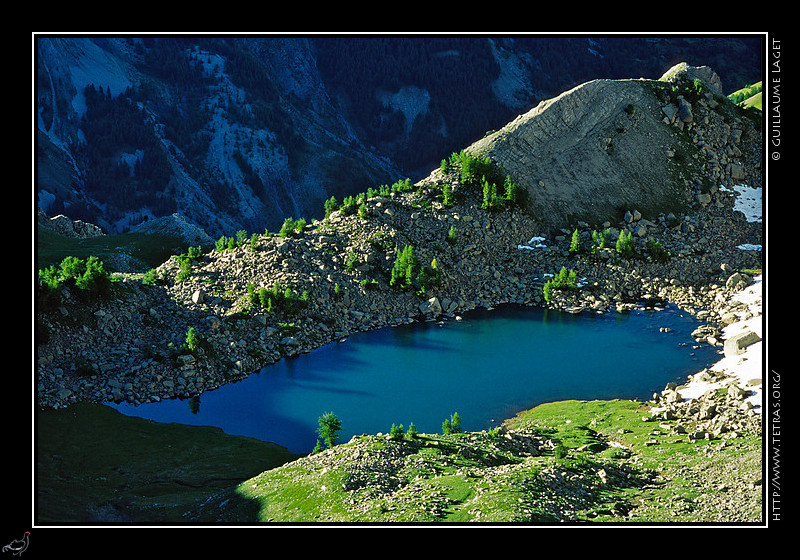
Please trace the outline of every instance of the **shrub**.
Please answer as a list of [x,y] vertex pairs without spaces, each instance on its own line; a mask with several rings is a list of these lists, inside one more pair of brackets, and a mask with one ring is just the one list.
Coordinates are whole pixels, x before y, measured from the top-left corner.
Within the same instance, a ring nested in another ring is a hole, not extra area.
[[279,230],[279,235],[285,238],[301,234],[306,225],[306,220],[302,218],[295,220],[291,217],[287,217],[284,221],[280,231]]
[[670,257],[669,252],[665,249],[663,247],[660,242],[654,239],[649,239],[647,244],[647,248],[648,252],[655,261],[661,263],[669,261]]
[[544,284],[543,289],[544,299],[548,302],[552,300],[552,294],[554,289],[565,290],[572,290],[577,289],[577,273],[573,270],[567,271],[566,267],[562,267],[558,274]]
[[339,206],[336,200],[335,196],[332,196],[324,202],[324,209],[325,211],[324,218],[328,218],[333,212],[339,209]]
[[156,270],[155,269],[151,269],[144,273],[142,280],[142,284],[147,285],[155,285],[161,281]]
[[353,271],[358,264],[358,258],[356,254],[352,251],[348,251],[347,255],[345,259],[344,266],[345,270],[349,271]]
[[59,299],[57,291],[63,287],[76,288],[79,295],[84,298],[106,297],[110,293],[111,281],[110,275],[105,268],[104,264],[99,258],[92,256],[85,260],[72,256],[64,257],[59,267],[53,266],[38,270],[38,277],[39,285],[45,297],[53,303],[57,303]]
[[451,244],[455,244],[457,241],[458,236],[457,229],[455,225],[452,225],[448,231],[446,238],[446,241]]
[[626,233],[623,229],[616,243],[616,250],[618,254],[625,258],[629,258],[633,257],[634,253],[634,243],[631,231]]
[[298,298],[292,288],[282,286],[279,282],[275,282],[271,288],[262,287],[257,289],[254,283],[247,283],[247,300],[253,305],[259,305],[265,308],[266,312],[273,312],[282,311],[289,315],[293,314],[308,303],[309,295],[305,290]]
[[103,296],[108,295],[110,284],[110,275],[106,270],[103,262],[98,257],[90,256],[86,261],[85,268],[80,276],[75,278],[75,284],[77,288],[87,293]]
[[[177,257],[179,265],[179,271],[176,277],[176,281],[183,281],[191,275],[192,269],[192,264],[194,260],[202,257],[203,253],[202,249],[199,245],[198,247],[189,247],[186,253],[183,253]],[[238,236],[247,235],[243,232],[239,232]]]
[[180,350],[194,354],[199,349],[200,345],[200,340],[194,327],[190,327],[187,332],[185,340]]

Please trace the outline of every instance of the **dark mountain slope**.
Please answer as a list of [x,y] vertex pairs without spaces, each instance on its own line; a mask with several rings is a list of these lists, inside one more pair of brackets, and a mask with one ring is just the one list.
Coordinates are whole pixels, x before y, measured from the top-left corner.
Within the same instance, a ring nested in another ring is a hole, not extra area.
[[428,174],[442,158],[508,122],[532,106],[589,79],[660,75],[677,60],[713,66],[729,91],[760,79],[760,38],[513,37],[193,37],[66,37],[36,37],[37,177],[38,204],[50,215],[60,214],[98,224],[108,233],[127,231],[142,222],[177,212],[215,238],[243,229],[252,232],[277,229],[286,216],[320,217],[323,201],[332,196],[340,198],[408,176],[415,180]]

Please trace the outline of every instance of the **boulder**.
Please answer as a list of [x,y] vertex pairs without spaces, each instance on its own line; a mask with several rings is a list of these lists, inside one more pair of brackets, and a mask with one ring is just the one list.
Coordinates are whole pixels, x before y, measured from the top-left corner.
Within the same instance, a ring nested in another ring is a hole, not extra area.
[[725,356],[728,357],[739,355],[745,352],[747,347],[761,340],[759,335],[749,330],[745,330],[730,337],[725,340],[723,348]]
[[691,66],[684,62],[675,65],[661,76],[660,81],[676,82],[682,80],[692,83],[698,78],[707,90],[718,95],[723,95],[723,90],[721,80],[717,74],[709,66]]
[[691,104],[682,97],[678,97],[678,117],[683,123],[688,123],[693,121],[693,117]]
[[432,297],[418,306],[420,313],[427,315],[431,315],[437,317],[442,314],[443,310],[440,302],[437,297]]
[[726,287],[726,290],[737,292],[747,287],[753,283],[753,279],[749,275],[737,272],[733,274],[727,279],[725,287]]

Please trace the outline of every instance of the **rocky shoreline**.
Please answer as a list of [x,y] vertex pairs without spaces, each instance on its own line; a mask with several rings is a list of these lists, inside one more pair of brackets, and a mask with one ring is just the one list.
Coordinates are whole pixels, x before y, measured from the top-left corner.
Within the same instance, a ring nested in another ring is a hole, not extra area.
[[[39,316],[48,334],[46,343],[38,345],[37,405],[58,408],[79,401],[144,403],[172,398],[187,398],[243,378],[270,363],[347,337],[350,333],[422,320],[454,318],[472,309],[510,303],[545,307],[575,313],[623,312],[638,307],[672,303],[691,312],[707,324],[701,339],[722,347],[721,329],[734,318],[729,296],[751,277],[738,271],[761,268],[761,254],[736,248],[744,243],[761,244],[761,226],[734,209],[735,194],[719,190],[711,202],[677,221],[664,215],[648,221],[635,213],[610,227],[612,232],[648,230],[635,241],[642,248],[648,239],[657,239],[672,257],[664,264],[647,259],[624,260],[607,251],[600,255],[570,254],[568,229],[552,234],[536,231],[536,222],[522,211],[487,212],[473,206],[419,208],[421,201],[417,193],[370,199],[368,218],[333,214],[326,221],[309,225],[299,237],[259,236],[253,250],[249,244],[234,250],[213,251],[194,261],[190,278],[177,282],[178,259],[174,257],[157,269],[165,284],[143,285],[140,277],[124,277],[123,296],[88,307],[71,302],[69,292],[58,312]],[[413,244],[422,263],[436,259],[442,282],[423,297],[389,288],[385,274],[398,248]],[[309,296],[303,308],[289,316],[252,307],[246,297],[248,283],[271,288],[276,282]],[[542,285],[563,266],[576,271],[581,288],[557,293],[551,302],[544,301]],[[204,349],[194,355],[177,352],[192,326],[204,342]],[[519,248],[534,237],[543,239],[545,246],[530,250]],[[447,243],[445,236],[452,226],[459,232],[456,243]],[[587,225],[575,226],[584,238],[592,233]]]

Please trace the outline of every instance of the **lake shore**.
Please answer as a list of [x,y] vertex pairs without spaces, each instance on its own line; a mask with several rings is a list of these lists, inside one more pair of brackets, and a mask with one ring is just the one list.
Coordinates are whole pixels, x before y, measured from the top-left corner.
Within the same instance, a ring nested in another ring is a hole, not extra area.
[[723,358],[706,370],[721,374],[721,378],[711,380],[704,370],[691,377],[688,383],[678,387],[677,391],[683,398],[688,400],[697,398],[708,392],[722,388],[733,382],[746,389],[749,394],[745,400],[756,414],[763,414],[763,360],[765,349],[763,345],[763,325],[764,321],[762,304],[763,276],[756,276],[753,284],[734,294],[730,301],[742,303],[744,307],[739,312],[744,318],[727,325],[723,331],[723,340],[729,340],[743,333],[754,333],[753,342],[737,352],[728,349]]
[[[659,216],[649,220],[634,212],[616,224],[605,224],[613,236],[635,231],[634,243],[643,251],[638,259],[622,259],[609,249],[599,254],[570,252],[570,231],[541,232],[536,221],[521,211],[487,212],[472,205],[418,209],[422,197],[416,193],[368,200],[368,217],[332,215],[328,220],[311,224],[298,237],[259,236],[257,246],[210,252],[197,259],[188,278],[176,280],[181,267],[174,257],[156,270],[167,281],[151,286],[142,285],[141,278],[124,278],[121,296],[89,305],[68,298],[58,310],[37,317],[48,336],[37,348],[37,405],[56,409],[79,401],[144,403],[173,398],[188,398],[244,378],[270,364],[344,338],[353,333],[420,320],[454,318],[473,309],[511,303],[577,313],[622,312],[672,303],[707,323],[709,333],[702,340],[722,347],[721,329],[731,318],[727,303],[734,288],[731,277],[747,282],[751,275],[739,271],[761,268],[761,252],[739,247],[761,244],[760,203],[742,206],[742,197],[732,190],[720,189],[709,202],[683,217]],[[437,261],[441,281],[423,296],[390,288],[385,274],[400,247],[414,246],[421,262]],[[308,299],[291,314],[254,306],[247,298],[248,285],[271,287],[276,284],[292,287],[295,294],[308,293]],[[580,285],[574,290],[556,290],[549,302],[543,295],[543,284],[563,267],[575,271]],[[658,241],[671,256],[665,263],[648,258],[644,251],[650,240]],[[190,326],[204,342],[197,353],[180,352]],[[583,223],[574,228],[584,238],[590,237],[593,228]],[[458,232],[457,243],[446,242],[444,235],[454,226]],[[538,241],[531,251],[518,248],[532,238]]]

